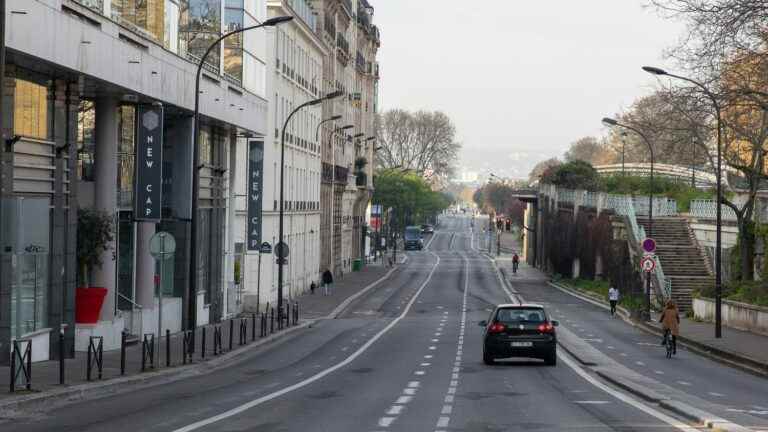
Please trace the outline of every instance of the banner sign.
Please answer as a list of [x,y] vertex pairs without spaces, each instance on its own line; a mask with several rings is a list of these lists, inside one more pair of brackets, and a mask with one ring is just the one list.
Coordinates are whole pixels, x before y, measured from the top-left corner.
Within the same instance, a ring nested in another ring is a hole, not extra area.
[[163,122],[163,105],[137,105],[136,164],[134,198],[134,220],[157,222],[161,220],[162,206],[162,184],[163,178],[162,174]]
[[248,150],[248,181],[247,185],[248,215],[247,232],[248,244],[247,249],[250,251],[260,251],[262,244],[262,205],[263,175],[264,141],[250,140]]

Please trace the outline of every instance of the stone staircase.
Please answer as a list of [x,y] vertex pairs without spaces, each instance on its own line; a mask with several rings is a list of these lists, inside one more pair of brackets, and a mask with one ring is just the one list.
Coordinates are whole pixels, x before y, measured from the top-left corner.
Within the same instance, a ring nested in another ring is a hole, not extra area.
[[[680,217],[654,217],[652,237],[656,240],[657,248],[656,253],[661,263],[665,276],[671,281],[672,295],[681,310],[686,312],[692,308],[692,292],[715,283],[712,270],[686,220]],[[637,222],[649,233],[649,224],[647,218],[638,217]]]

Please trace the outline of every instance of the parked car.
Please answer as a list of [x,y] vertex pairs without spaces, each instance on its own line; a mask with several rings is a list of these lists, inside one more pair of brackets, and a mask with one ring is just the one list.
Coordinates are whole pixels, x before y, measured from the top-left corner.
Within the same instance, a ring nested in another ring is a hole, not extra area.
[[487,321],[482,321],[478,324],[484,328],[483,343],[483,363],[490,365],[494,364],[496,359],[518,357],[543,359],[547,365],[555,366],[557,361],[556,350],[557,338],[555,329],[559,324],[556,320],[551,320],[543,306],[535,304],[502,304],[495,307]]

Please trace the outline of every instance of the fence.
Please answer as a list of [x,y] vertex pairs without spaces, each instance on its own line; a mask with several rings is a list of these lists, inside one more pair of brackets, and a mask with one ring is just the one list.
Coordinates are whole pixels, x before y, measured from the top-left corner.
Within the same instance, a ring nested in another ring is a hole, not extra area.
[[[691,216],[703,219],[716,219],[716,207],[715,200],[691,200],[690,207],[690,214]],[[732,208],[721,204],[721,214],[722,220],[736,222],[737,220],[736,214]]]

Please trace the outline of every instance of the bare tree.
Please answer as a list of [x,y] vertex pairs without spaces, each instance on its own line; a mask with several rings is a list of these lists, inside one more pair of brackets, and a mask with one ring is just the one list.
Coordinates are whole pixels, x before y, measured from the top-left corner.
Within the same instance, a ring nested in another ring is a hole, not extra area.
[[[758,187],[766,179],[764,162],[766,139],[768,135],[768,47],[768,29],[765,24],[768,13],[768,2],[760,0],[650,0],[658,9],[672,17],[684,20],[688,26],[689,36],[669,52],[670,56],[677,59],[688,75],[704,83],[709,89],[722,110],[723,130],[723,156],[726,162],[743,175],[743,202],[740,206],[725,197],[722,201],[736,212],[739,229],[740,277],[743,281],[753,279],[754,246],[755,242],[753,216]],[[703,99],[701,91],[695,87],[684,88],[694,98]],[[710,110],[710,124],[714,123]]]
[[376,154],[376,168],[395,168],[410,169],[423,174],[440,178],[447,178],[452,174],[454,165],[457,160],[461,144],[456,141],[456,129],[449,117],[440,111],[430,112],[423,111],[413,112],[399,109],[395,109],[384,113],[377,118],[377,127],[378,141],[380,148]]
[[561,161],[557,158],[551,158],[540,162],[536,164],[529,174],[529,183],[533,183],[541,179],[541,177],[549,168],[557,166],[561,164]]
[[577,160],[581,160],[589,163],[593,165],[601,165],[611,163],[615,158],[613,150],[599,141],[594,137],[588,136],[580,139],[572,143],[564,155],[565,161],[569,162]]

